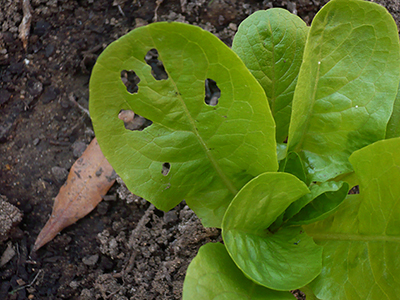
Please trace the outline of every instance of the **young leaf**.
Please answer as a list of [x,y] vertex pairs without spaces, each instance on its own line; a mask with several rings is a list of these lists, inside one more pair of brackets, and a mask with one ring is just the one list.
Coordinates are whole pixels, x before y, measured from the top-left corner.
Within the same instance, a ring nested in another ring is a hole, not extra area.
[[[90,87],[90,110],[96,135],[104,154],[132,192],[145,198],[161,210],[169,210],[184,198],[206,226],[220,227],[224,212],[238,190],[251,179],[264,172],[277,170],[276,148],[274,123],[264,91],[235,53],[210,33],[194,26],[180,23],[156,23],[134,30],[109,46],[99,58],[91,76]],[[151,121],[152,125],[141,131],[128,131],[118,116],[121,110],[130,110]],[[156,49],[165,69],[167,79],[158,80],[153,76],[151,67],[145,61],[146,54],[152,49]],[[205,89],[210,87],[210,83],[214,82],[220,91],[220,97],[215,107],[205,102]],[[139,76],[139,83],[128,90],[120,78],[123,70]]]
[[[285,172],[294,175],[308,186],[309,184],[305,170],[303,162],[300,157],[296,152],[291,152],[286,155],[285,153],[286,157],[279,162],[279,172]],[[275,230],[279,228],[282,224],[284,220],[284,213],[283,213],[275,220],[270,229]],[[300,201],[308,195],[305,195],[298,200],[291,204],[289,207]],[[278,144],[278,150],[280,145],[287,145],[285,144]],[[279,158],[279,152],[278,155]]]
[[310,284],[317,297],[325,300],[334,299],[352,300],[363,299],[377,299],[388,300],[397,299],[400,292],[400,186],[400,137],[377,142],[355,152],[350,158],[351,162],[360,181],[360,194],[348,196],[336,213],[324,220],[305,227],[307,233],[311,235],[318,244],[324,247],[322,274]]
[[267,96],[276,124],[276,138],[278,143],[283,143],[287,137],[290,119],[291,109],[291,105],[299,71],[302,61],[303,52],[308,30],[306,24],[297,16],[283,9],[278,8],[274,8],[264,11],[257,11],[242,22],[234,38],[232,48],[244,62],[249,70],[262,86]]
[[397,137],[400,137],[400,82],[399,85],[396,98],[393,109],[393,112],[387,126],[386,133],[386,139]]
[[306,172],[305,171],[303,162],[300,157],[296,152],[289,152],[284,160],[280,161],[279,167],[279,171],[289,173],[296,176],[296,177],[302,181],[307,185],[310,183],[307,180]]
[[294,176],[287,173],[271,173],[263,173],[244,186],[234,199],[227,210],[223,221],[222,234],[227,250],[233,260],[244,273],[254,281],[266,287],[277,290],[289,290],[299,288],[309,283],[321,272],[322,247],[317,246],[310,237],[306,235],[300,227],[285,227],[273,233],[267,229],[275,220],[290,204],[309,191],[305,184]]
[[200,248],[197,256],[193,259],[188,268],[183,287],[183,300],[191,300],[195,299],[208,300],[212,300],[216,299],[221,300],[291,300],[295,299],[291,293],[287,292],[280,292],[268,289],[257,284],[248,279],[237,267],[229,256],[224,246],[219,243],[208,243]]
[[287,155],[287,144],[285,143],[277,143],[277,157],[278,161],[280,161],[284,159]]
[[325,218],[329,215],[334,212],[337,207],[343,202],[349,190],[349,185],[345,182],[339,182],[329,181],[313,185],[310,189],[311,193],[308,194],[291,204],[285,212],[284,220],[288,220],[286,225],[300,225],[309,224]]
[[312,23],[304,52],[303,60],[293,101],[292,117],[289,132],[288,151],[297,151],[305,162],[312,181],[324,181],[352,171],[348,158],[352,152],[385,137],[386,127],[392,111],[400,76],[400,58],[399,39],[396,25],[392,17],[383,7],[371,2],[355,0],[332,0],[318,12]]

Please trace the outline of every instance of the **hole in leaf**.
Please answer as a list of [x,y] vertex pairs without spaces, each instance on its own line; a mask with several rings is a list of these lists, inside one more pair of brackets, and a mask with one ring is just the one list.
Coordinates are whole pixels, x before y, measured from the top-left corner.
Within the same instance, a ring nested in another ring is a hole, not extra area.
[[152,121],[149,120],[137,114],[130,110],[121,110],[118,115],[118,118],[124,122],[124,125],[127,130],[135,131],[136,130],[141,131],[146,128],[152,124]]
[[216,106],[221,95],[221,91],[214,80],[210,79],[206,79],[205,82],[205,103],[208,105],[212,106]]
[[162,173],[165,177],[166,176],[169,174],[170,170],[170,163],[166,162],[164,164],[163,162],[162,169]]
[[352,188],[350,190],[348,194],[359,194],[359,186],[357,185]]
[[163,80],[168,79],[168,75],[165,70],[163,63],[158,59],[159,55],[157,50],[156,49],[152,49],[147,52],[147,53],[145,57],[145,60],[147,64],[151,66],[152,72],[151,72],[153,76],[156,80]]
[[140,82],[140,78],[138,77],[134,71],[130,70],[131,71],[124,70],[122,71],[121,72],[121,79],[124,84],[126,87],[128,92],[132,94],[138,92],[138,83]]

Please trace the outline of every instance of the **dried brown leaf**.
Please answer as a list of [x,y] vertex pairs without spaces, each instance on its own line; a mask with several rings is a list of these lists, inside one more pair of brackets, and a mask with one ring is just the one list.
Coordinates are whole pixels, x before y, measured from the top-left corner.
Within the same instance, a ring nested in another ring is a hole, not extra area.
[[66,182],[61,188],[55,200],[51,217],[42,229],[36,240],[32,251],[36,251],[45,244],[53,239],[61,230],[77,221],[85,216],[95,208],[113,184],[115,181],[115,172],[102,153],[95,137],[79,159],[72,166]]
[[24,15],[21,23],[19,27],[19,37],[21,40],[23,44],[25,51],[27,51],[29,34],[31,25],[32,16],[31,11],[32,13],[32,8],[29,0],[24,0],[22,1],[23,15]]

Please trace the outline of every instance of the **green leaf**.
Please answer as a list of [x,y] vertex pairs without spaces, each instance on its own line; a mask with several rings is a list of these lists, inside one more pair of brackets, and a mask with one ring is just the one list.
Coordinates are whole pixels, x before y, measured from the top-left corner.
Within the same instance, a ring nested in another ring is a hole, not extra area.
[[323,219],[333,213],[344,200],[349,190],[349,185],[345,182],[339,182],[329,181],[313,185],[310,189],[311,193],[304,196],[300,199],[291,204],[285,212],[284,219],[288,220],[285,225],[300,225],[309,224]]
[[393,109],[393,112],[387,126],[386,135],[386,139],[397,137],[400,137],[400,82],[399,84],[397,94]]
[[232,48],[244,62],[248,68],[264,89],[269,101],[270,106],[277,126],[276,133],[277,142],[282,144],[287,137],[291,111],[291,105],[303,54],[308,28],[304,22],[297,16],[283,9],[278,8],[275,8],[264,11],[258,11],[254,13],[242,22],[234,38]]
[[286,159],[281,161],[279,165],[279,171],[289,173],[296,176],[299,179],[308,185],[306,173],[304,167],[304,165],[299,155],[295,152],[291,152],[287,155]]
[[267,229],[275,220],[290,204],[309,191],[305,184],[294,176],[287,173],[275,173],[271,172],[260,175],[244,186],[234,199],[227,210],[223,221],[222,236],[228,252],[234,261],[245,274],[254,281],[266,287],[277,290],[289,290],[299,288],[309,283],[319,274],[321,267],[322,248],[315,245],[312,239],[306,235],[300,227],[285,227],[273,233]]
[[188,268],[183,287],[183,300],[191,300],[195,299],[208,300],[287,300],[291,300],[295,299],[291,293],[274,291],[258,285],[247,278],[237,267],[229,256],[224,246],[219,243],[208,243],[200,248],[197,256],[193,259]]
[[280,161],[284,159],[285,157],[286,159],[287,153],[287,144],[285,143],[277,143],[277,157],[278,161]]
[[376,299],[388,300],[398,299],[400,291],[400,160],[400,138],[379,141],[356,152],[349,158],[360,181],[360,194],[348,196],[336,213],[324,220],[304,227],[317,243],[324,247],[322,272],[311,285],[317,297],[326,300],[339,300]]
[[338,176],[339,177],[334,178],[333,181],[340,182],[338,181],[343,181],[348,183],[349,187],[350,188],[354,187],[360,184],[357,177],[354,171],[351,171],[353,172],[343,174]]
[[306,164],[306,168],[310,174],[311,181],[324,181],[352,171],[348,158],[354,151],[385,137],[386,126],[391,115],[400,77],[400,58],[399,39],[396,24],[388,12],[381,6],[366,1],[350,0],[332,0],[318,12],[312,23],[304,52],[303,60],[293,101],[292,117],[289,131],[288,150],[298,152]]
[[310,287],[308,285],[303,287],[300,290],[302,291],[306,298],[306,300],[321,300],[317,298]]
[[[145,198],[163,210],[169,210],[184,198],[206,226],[220,227],[223,215],[230,202],[243,185],[256,176],[267,171],[277,171],[277,165],[274,123],[264,91],[235,53],[210,33],[194,26],[180,23],[155,23],[134,30],[109,46],[99,58],[93,70],[90,83],[90,110],[95,132],[103,153],[132,192]],[[129,131],[118,117],[121,110],[130,110],[152,121],[152,125],[141,131]],[[169,79],[157,80],[153,77],[151,68],[145,61],[146,53],[152,49],[156,49],[167,73]],[[213,79],[221,91],[218,105],[212,106],[205,104],[205,79]],[[129,93],[121,79],[122,70],[134,71],[140,80],[137,92]],[[163,175],[162,171],[164,163],[170,166],[168,175]]]
[[[291,152],[287,154],[286,158],[279,162],[279,172],[284,172],[289,173],[295,176],[302,181],[307,185],[309,185],[305,171],[303,163],[299,155],[295,152]],[[270,229],[274,231],[281,227],[284,220],[284,216],[285,212],[277,218],[271,226]],[[293,202],[289,207],[289,208],[303,199],[301,198],[307,197],[308,194]],[[282,144],[285,145],[287,144]],[[279,153],[278,156],[279,158]]]

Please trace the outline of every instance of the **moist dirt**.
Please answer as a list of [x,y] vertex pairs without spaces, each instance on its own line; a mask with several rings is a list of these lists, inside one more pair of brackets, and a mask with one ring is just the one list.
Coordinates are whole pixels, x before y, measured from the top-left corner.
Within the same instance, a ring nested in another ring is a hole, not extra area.
[[[0,239],[0,299],[180,299],[184,276],[188,265],[200,246],[208,242],[221,240],[219,229],[202,228],[200,221],[183,202],[167,214],[158,210],[141,198],[130,193],[119,179],[95,210],[75,224],[64,230],[52,241],[35,253],[31,252],[35,239],[50,215],[54,198],[67,176],[69,169],[95,135],[87,112],[88,102],[88,85],[91,71],[99,54],[111,43],[134,28],[156,21],[178,21],[197,25],[213,33],[229,46],[241,21],[257,10],[279,6],[297,14],[308,24],[326,1],[304,0],[291,1],[195,0],[32,0],[28,1],[0,0]],[[23,2],[31,6],[30,23],[23,28],[29,35],[24,44],[19,37],[19,28],[24,17]],[[376,1],[386,6],[398,23],[400,19],[398,0],[386,1]]]

